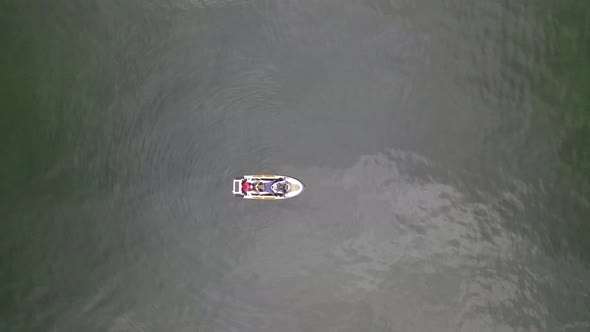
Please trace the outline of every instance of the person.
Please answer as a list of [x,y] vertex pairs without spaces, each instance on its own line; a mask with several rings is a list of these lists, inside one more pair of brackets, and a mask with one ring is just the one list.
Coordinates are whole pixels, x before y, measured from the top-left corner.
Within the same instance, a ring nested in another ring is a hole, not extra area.
[[[266,192],[266,193],[278,196],[284,197],[288,188],[287,183],[280,183],[284,181],[284,178],[278,178],[266,183],[260,180],[253,183],[245,182],[243,183],[242,188],[244,192],[256,191],[258,194]],[[272,189],[272,185],[277,183],[277,191]]]
[[242,185],[242,191],[244,192],[248,192],[252,190],[253,188],[252,189],[252,184],[248,182],[244,182]]
[[242,190],[245,192],[256,191],[261,192],[259,191],[264,191],[264,183],[260,181],[253,183],[248,182],[244,182],[242,185]]
[[[272,192],[276,194],[275,195],[279,196],[283,196],[287,193],[288,189],[288,185],[284,180],[284,178],[279,178],[275,180],[268,184],[268,188],[269,188],[271,193]],[[272,189],[272,186],[276,183],[275,190]]]

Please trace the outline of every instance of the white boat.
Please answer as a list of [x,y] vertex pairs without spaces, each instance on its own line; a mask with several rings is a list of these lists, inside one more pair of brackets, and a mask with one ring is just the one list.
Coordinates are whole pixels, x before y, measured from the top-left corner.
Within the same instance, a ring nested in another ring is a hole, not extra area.
[[280,200],[290,198],[298,195],[304,190],[304,186],[302,182],[294,178],[281,175],[275,175],[261,174],[259,175],[245,175],[241,177],[236,177],[233,181],[233,187],[232,191],[235,196],[246,199],[265,200]]

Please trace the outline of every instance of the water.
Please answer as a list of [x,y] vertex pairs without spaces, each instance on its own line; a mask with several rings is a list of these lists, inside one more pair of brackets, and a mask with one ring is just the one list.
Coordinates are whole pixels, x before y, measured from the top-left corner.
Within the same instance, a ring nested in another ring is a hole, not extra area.
[[[590,330],[589,213],[590,183],[589,5],[580,1],[318,1],[60,1],[40,3],[1,2],[0,23],[2,90],[0,123],[2,128],[0,199],[0,327],[2,331],[584,331]],[[284,202],[242,202],[231,195],[231,179],[240,174],[272,172],[298,177],[307,185],[304,195]]]

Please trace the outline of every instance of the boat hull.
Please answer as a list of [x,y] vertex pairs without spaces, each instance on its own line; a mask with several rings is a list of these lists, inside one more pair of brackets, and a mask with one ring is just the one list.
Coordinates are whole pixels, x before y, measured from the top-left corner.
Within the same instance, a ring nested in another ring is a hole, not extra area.
[[[299,195],[304,191],[305,187],[301,181],[295,178],[283,175],[269,174],[257,174],[253,175],[244,175],[244,176],[235,178],[233,182],[233,188],[232,192],[237,198],[256,200],[282,200],[294,197]],[[276,196],[271,194],[252,191],[246,192],[242,190],[242,184],[245,182],[270,182],[279,178],[283,178],[288,184],[289,189],[287,191],[284,196]]]

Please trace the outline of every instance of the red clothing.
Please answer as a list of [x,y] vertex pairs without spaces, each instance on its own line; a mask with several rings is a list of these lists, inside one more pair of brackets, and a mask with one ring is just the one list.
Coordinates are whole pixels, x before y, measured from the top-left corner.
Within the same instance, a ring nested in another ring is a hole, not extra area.
[[242,184],[242,190],[247,192],[251,190],[251,184],[247,182],[246,182]]

